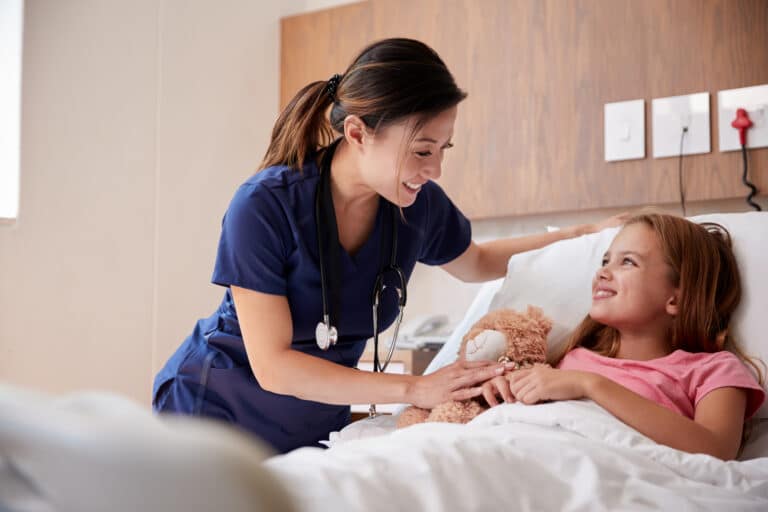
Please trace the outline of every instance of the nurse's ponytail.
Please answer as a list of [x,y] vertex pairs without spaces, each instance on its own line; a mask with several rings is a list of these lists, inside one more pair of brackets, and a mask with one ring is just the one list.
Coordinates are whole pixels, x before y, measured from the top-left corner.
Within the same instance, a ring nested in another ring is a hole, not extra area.
[[299,91],[280,114],[273,129],[270,144],[260,167],[262,169],[273,165],[284,164],[296,169],[300,169],[307,156],[333,141],[333,134],[325,113],[333,101],[329,92],[328,81],[317,81],[309,84]]
[[280,114],[273,129],[271,140],[260,169],[275,165],[286,165],[299,170],[307,159],[332,142],[335,137],[343,133],[345,118],[349,115],[356,115],[370,128],[376,130],[414,115],[418,116],[412,128],[413,134],[430,118],[456,105],[466,97],[466,93],[458,88],[453,77],[436,52],[423,43],[412,39],[394,38],[372,43],[358,55],[343,75],[335,75],[328,80],[313,82],[301,89]]

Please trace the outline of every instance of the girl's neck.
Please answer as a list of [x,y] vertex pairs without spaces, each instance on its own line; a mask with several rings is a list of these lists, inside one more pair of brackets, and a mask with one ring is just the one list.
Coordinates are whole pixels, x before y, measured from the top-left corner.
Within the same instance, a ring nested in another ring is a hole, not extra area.
[[634,360],[649,360],[659,358],[667,355],[672,352],[668,336],[668,329],[652,331],[646,330],[639,330],[635,331],[627,329],[619,329],[619,348],[616,358]]

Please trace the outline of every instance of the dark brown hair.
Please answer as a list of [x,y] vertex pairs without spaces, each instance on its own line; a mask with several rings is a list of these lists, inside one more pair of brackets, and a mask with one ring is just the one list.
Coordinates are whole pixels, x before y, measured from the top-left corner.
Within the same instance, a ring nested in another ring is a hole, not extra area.
[[[715,223],[696,224],[678,216],[654,213],[641,213],[630,218],[625,225],[643,224],[651,228],[658,238],[664,258],[670,270],[670,282],[680,290],[679,305],[679,314],[674,317],[669,335],[672,349],[681,349],[691,352],[713,352],[728,349],[732,351],[753,367],[762,384],[763,375],[758,366],[742,352],[731,336],[729,325],[733,314],[740,302],[742,290],[740,276],[729,233],[723,226]],[[580,346],[609,357],[615,357],[619,349],[619,333],[615,328],[599,323],[587,315],[574,331],[555,364],[569,351]]]
[[425,44],[412,39],[394,38],[376,42],[370,45],[359,54],[336,83],[329,87],[330,80],[312,82],[299,91],[280,114],[273,129],[270,145],[259,168],[282,164],[299,170],[308,158],[333,141],[335,133],[343,133],[344,120],[349,115],[357,115],[370,128],[376,130],[413,115],[417,116],[411,136],[432,117],[456,105],[466,97],[466,93],[457,87],[453,77],[437,53]]

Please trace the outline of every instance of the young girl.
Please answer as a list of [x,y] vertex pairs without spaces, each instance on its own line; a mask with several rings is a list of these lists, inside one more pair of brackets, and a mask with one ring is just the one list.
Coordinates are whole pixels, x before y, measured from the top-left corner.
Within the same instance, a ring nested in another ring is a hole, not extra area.
[[613,241],[593,279],[592,287],[593,299],[589,314],[574,331],[554,369],[544,366],[508,373],[483,384],[483,395],[491,405],[498,404],[495,394],[507,401],[520,401],[529,405],[541,401],[587,398],[595,401],[622,421],[657,442],[692,453],[706,453],[725,460],[735,458],[739,450],[745,420],[750,418],[764,401],[765,393],[759,383],[733,351],[752,365],[762,381],[760,370],[742,354],[729,335],[729,321],[740,300],[741,290],[739,275],[728,232],[720,225],[708,223],[699,225],[678,217],[659,214],[643,214],[631,218]]

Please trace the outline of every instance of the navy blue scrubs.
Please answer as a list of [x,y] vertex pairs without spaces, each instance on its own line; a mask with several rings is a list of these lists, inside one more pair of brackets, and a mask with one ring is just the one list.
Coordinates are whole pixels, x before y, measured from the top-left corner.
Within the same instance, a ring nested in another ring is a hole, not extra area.
[[[312,162],[305,165],[302,174],[285,166],[274,166],[257,173],[239,187],[224,217],[212,282],[227,287],[221,305],[210,317],[199,320],[194,329],[156,376],[153,388],[153,408],[161,412],[202,415],[232,423],[266,441],[281,453],[303,446],[316,446],[333,431],[339,430],[350,422],[350,406],[330,405],[274,393],[261,388],[250,368],[229,286],[233,285],[265,293],[286,296],[290,307],[293,327],[292,349],[354,368],[373,332],[371,308],[372,289],[383,259],[388,264],[391,226],[385,200],[380,199],[374,227],[368,239],[353,257],[339,246],[341,285],[337,326],[339,337],[337,344],[326,351],[320,350],[315,341],[315,327],[322,318],[322,302],[315,214],[315,193],[319,177],[318,167]],[[397,263],[409,279],[416,261],[437,266],[450,261],[467,250],[471,240],[471,225],[435,182],[429,182],[422,187],[414,204],[404,209],[405,221],[399,215]],[[396,296],[384,293],[380,313],[381,331],[392,324],[397,315]]]

